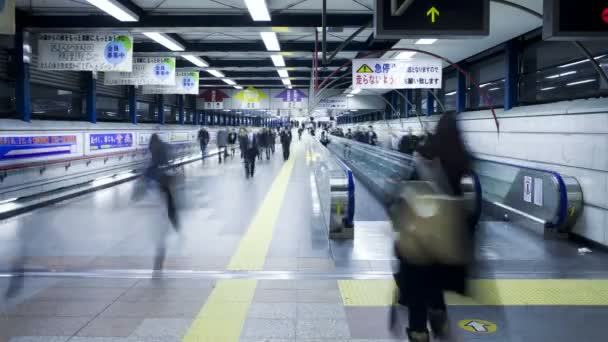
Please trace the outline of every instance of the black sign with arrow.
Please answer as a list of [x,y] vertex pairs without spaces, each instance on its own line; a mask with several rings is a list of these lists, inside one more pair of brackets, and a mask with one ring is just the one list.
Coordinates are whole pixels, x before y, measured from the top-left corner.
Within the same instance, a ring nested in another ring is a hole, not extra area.
[[608,39],[608,0],[545,0],[543,14],[543,38],[547,40],[589,40],[598,39],[603,40]]
[[411,0],[407,1],[389,0],[375,0],[374,22],[375,36],[380,39],[429,38],[457,38],[487,36],[489,32],[489,0]]

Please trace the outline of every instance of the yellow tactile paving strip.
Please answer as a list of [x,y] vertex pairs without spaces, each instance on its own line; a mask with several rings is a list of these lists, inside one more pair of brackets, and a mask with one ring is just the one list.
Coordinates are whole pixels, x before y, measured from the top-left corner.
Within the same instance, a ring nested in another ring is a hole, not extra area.
[[[493,279],[489,280],[471,280],[472,298],[468,298],[449,293],[445,294],[448,305],[473,305],[496,306],[520,305],[543,306],[608,306],[608,280],[564,279]],[[338,282],[344,306],[387,306],[393,304],[394,280],[340,280]]]
[[256,280],[220,280],[210,295],[205,304],[195,319],[182,341],[187,342],[195,342],[238,341],[254,295],[256,287]]

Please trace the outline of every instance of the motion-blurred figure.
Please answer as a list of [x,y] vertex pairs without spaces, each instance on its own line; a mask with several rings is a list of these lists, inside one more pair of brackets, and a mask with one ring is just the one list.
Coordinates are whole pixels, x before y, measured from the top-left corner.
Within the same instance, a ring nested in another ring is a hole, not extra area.
[[199,130],[198,134],[198,138],[202,155],[202,160],[203,164],[205,163],[206,153],[207,148],[210,138],[208,131],[203,127]]
[[374,130],[372,125],[369,125],[368,128],[366,139],[366,143],[367,143],[374,146],[377,145],[378,137],[375,131]]
[[245,154],[247,138],[247,130],[243,127],[242,126],[239,130],[238,139],[239,146],[241,154],[241,159],[243,159],[245,158]]
[[245,162],[245,166],[246,178],[253,177],[255,172],[255,163],[256,157],[259,152],[258,147],[257,135],[253,132],[249,132],[244,138],[243,142],[244,144]]
[[330,140],[326,131],[322,131],[320,140],[321,144],[325,147],[330,143]]
[[444,114],[437,125],[436,134],[430,136],[425,145],[421,146],[414,155],[419,182],[406,182],[401,200],[390,209],[391,218],[395,227],[400,231],[400,237],[396,245],[396,253],[400,262],[399,272],[394,276],[399,289],[399,303],[406,305],[409,311],[409,325],[407,332],[410,342],[426,342],[430,340],[427,324],[428,320],[434,335],[439,338],[447,338],[449,334],[446,306],[443,295],[444,290],[465,294],[467,276],[472,254],[472,235],[467,223],[463,202],[461,180],[470,170],[470,158],[462,139],[454,115]]
[[345,138],[348,139],[353,139],[353,134],[351,128],[348,128],[347,131],[346,135],[345,133]]
[[292,135],[290,130],[285,128],[281,131],[280,138],[280,139],[282,146],[284,160],[286,161],[289,159],[290,153],[290,147],[292,139]]
[[229,134],[228,137],[228,142],[230,147],[231,153],[231,158],[234,158],[235,155],[236,145],[238,141],[238,135],[236,131],[237,130],[233,128]]
[[224,159],[228,156],[227,147],[228,149],[228,131],[225,129],[220,129],[222,130],[218,131],[216,141],[217,139],[218,153],[218,158],[220,165],[222,162],[222,157],[223,155]]

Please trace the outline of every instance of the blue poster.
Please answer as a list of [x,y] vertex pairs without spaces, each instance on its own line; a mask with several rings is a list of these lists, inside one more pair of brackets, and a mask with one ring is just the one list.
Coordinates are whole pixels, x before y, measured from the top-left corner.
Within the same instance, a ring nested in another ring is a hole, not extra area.
[[89,146],[91,151],[101,150],[105,150],[121,148],[128,148],[133,146],[133,133],[106,133],[102,134],[89,134]]
[[68,155],[77,151],[77,137],[74,135],[59,135],[55,136],[0,136],[0,160],[11,160],[44,157],[58,155]]

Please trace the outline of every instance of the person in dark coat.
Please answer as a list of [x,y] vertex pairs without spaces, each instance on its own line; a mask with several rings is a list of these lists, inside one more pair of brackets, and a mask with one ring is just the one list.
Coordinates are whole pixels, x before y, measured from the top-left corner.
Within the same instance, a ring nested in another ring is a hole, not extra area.
[[290,147],[292,139],[292,135],[290,130],[286,129],[283,129],[280,135],[280,141],[282,146],[283,152],[283,156],[285,161],[289,159],[290,153]]
[[[446,304],[443,295],[443,291],[453,291],[462,294],[466,294],[466,283],[469,265],[444,265],[440,264],[420,265],[409,262],[403,256],[397,255],[400,262],[399,272],[395,276],[399,291],[399,303],[407,305],[409,312],[409,326],[407,330],[409,340],[415,342],[426,342],[430,341],[427,325],[428,320],[435,336],[445,338],[449,333]],[[435,134],[430,136],[427,142],[417,150],[421,157],[427,160],[438,160],[441,170],[445,176],[443,182],[439,181],[435,184],[443,184],[443,192],[453,196],[462,196],[461,179],[470,172],[471,164],[471,159],[465,147],[454,114],[444,114],[439,121]],[[469,240],[474,241],[472,235]]]
[[199,130],[198,134],[198,138],[202,155],[202,160],[203,164],[204,164],[206,156],[206,152],[208,144],[209,144],[210,138],[209,132],[208,132],[204,127]]
[[257,135],[258,153],[258,160],[262,161],[263,157],[264,151],[266,148],[266,132],[262,129],[255,135]]
[[368,128],[368,130],[366,138],[366,143],[367,143],[374,146],[377,145],[378,137],[372,126],[370,125]]
[[228,135],[228,143],[230,147],[231,153],[231,157],[234,158],[236,147],[236,145],[238,141],[238,135],[235,128],[234,130],[234,127]]
[[248,132],[244,137],[243,142],[244,146],[245,162],[245,166],[246,178],[253,177],[255,170],[255,163],[256,157],[259,153],[258,146],[258,136],[253,132]]
[[219,150],[218,153],[219,162],[221,165],[222,161],[222,156],[224,156],[224,160],[228,155],[227,149],[228,147],[228,131],[225,129],[221,129],[217,134],[217,145]]
[[404,135],[401,139],[399,143],[398,150],[402,153],[411,155],[416,150],[418,143],[418,137],[414,135],[413,135],[411,127],[408,130],[408,134]]

